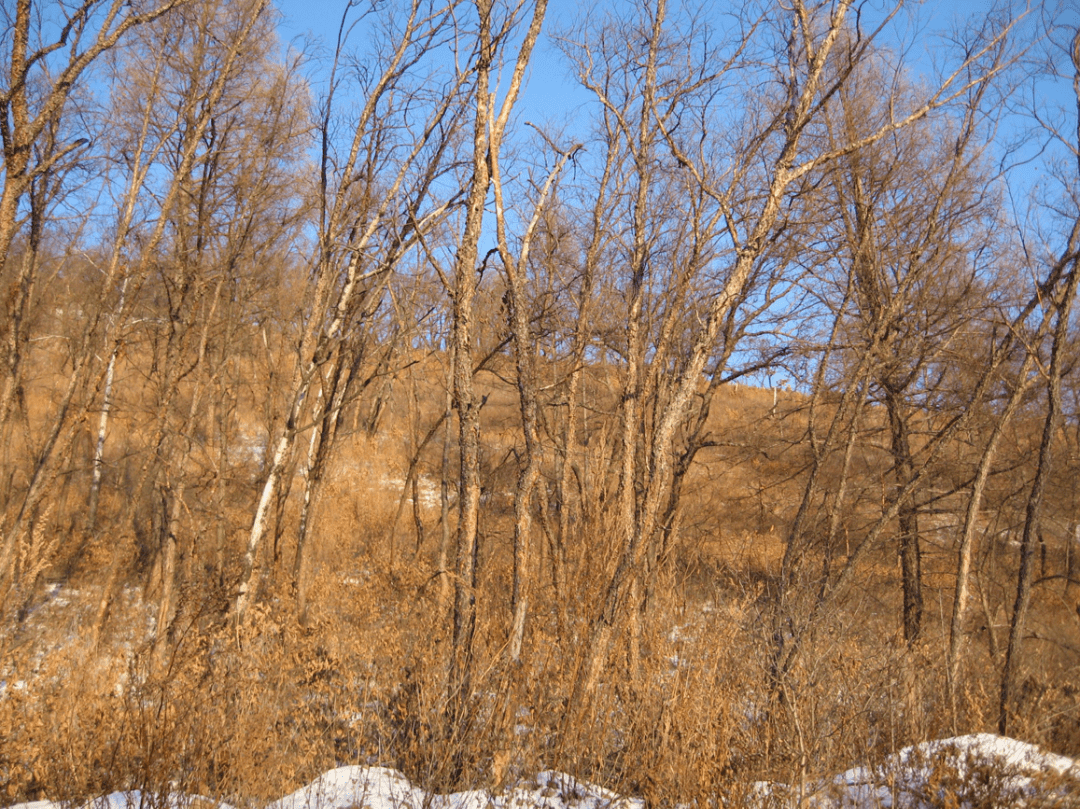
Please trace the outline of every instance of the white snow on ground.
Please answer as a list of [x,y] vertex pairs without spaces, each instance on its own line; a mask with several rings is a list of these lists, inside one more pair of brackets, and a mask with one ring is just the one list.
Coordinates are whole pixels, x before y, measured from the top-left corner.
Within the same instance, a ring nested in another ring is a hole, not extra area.
[[[424,475],[420,475],[417,480],[418,497],[421,508],[437,508],[440,504],[440,489],[433,479]],[[381,487],[398,495],[406,484],[406,479],[382,476],[378,482]],[[412,503],[411,486],[406,498],[406,502]]]
[[936,807],[1004,807],[1055,806],[1080,807],[1080,763],[1063,756],[1047,753],[1030,744],[989,734],[977,734],[949,739],[933,741],[906,748],[876,767],[855,767],[833,778],[805,786],[800,797],[798,787],[776,784],[759,786],[760,806],[774,805],[768,801],[781,797],[780,806],[798,806],[801,796],[807,806],[816,809],[932,809]]
[[562,773],[546,771],[499,796],[480,790],[430,796],[425,791],[414,786],[398,771],[377,767],[344,767],[325,773],[308,786],[270,805],[267,809],[407,809],[557,809],[605,809],[617,805],[626,809],[645,809],[642,801],[634,799],[625,799],[600,787],[580,781]]
[[326,772],[310,784],[270,805],[267,809],[345,809],[350,806],[370,809],[389,809],[422,806],[425,792],[417,788],[400,772],[388,768],[351,766],[339,768]]
[[[1080,807],[1080,763],[1015,740],[984,734],[930,742],[906,748],[877,767],[856,767],[833,778],[801,787],[759,782],[747,809],[806,806],[816,809],[930,809],[941,806],[976,809],[983,807]],[[646,809],[642,799],[623,797],[601,787],[559,772],[545,771],[499,794],[478,790],[435,796],[412,784],[402,773],[388,768],[352,766],[327,771],[309,785],[269,805],[265,809]],[[148,795],[136,791],[114,793],[83,805],[80,809],[141,809],[162,804]],[[169,809],[233,809],[226,804],[178,793],[165,801]],[[63,809],[60,804],[42,801],[17,805],[10,809]]]

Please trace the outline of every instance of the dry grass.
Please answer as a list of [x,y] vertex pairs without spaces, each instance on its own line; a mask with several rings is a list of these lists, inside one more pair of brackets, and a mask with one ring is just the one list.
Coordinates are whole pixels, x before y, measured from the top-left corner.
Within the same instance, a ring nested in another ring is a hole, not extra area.
[[[806,457],[800,399],[792,394],[773,417],[771,393],[742,388],[719,397],[715,427],[731,440],[704,453],[689,482],[678,551],[658,573],[640,617],[639,659],[628,634],[619,635],[607,672],[584,714],[568,718],[566,705],[614,549],[602,520],[574,522],[563,598],[554,592],[550,543],[538,539],[529,632],[521,665],[506,662],[518,411],[510,388],[486,374],[483,519],[480,554],[479,621],[467,722],[453,722],[446,702],[451,623],[439,565],[441,434],[427,446],[416,465],[423,492],[419,542],[409,501],[391,532],[412,448],[404,383],[396,386],[378,431],[351,430],[339,440],[315,518],[310,621],[296,622],[290,579],[302,490],[300,474],[283,511],[279,542],[268,547],[261,605],[239,630],[228,617],[261,461],[258,440],[272,422],[249,392],[230,418],[235,430],[231,465],[212,474],[214,440],[190,461],[190,503],[183,520],[185,586],[165,661],[154,662],[149,633],[155,606],[155,547],[136,528],[116,522],[138,494],[138,471],[146,455],[145,414],[131,399],[118,408],[100,530],[80,546],[63,536],[80,514],[85,468],[66,482],[73,494],[40,527],[33,552],[48,560],[32,610],[23,622],[7,620],[0,645],[0,797],[5,803],[46,797],[73,802],[119,789],[141,789],[156,795],[175,789],[248,806],[281,796],[335,765],[358,763],[398,767],[420,785],[440,789],[503,785],[546,767],[559,768],[658,804],[737,802],[759,779],[804,785],[860,762],[874,763],[912,742],[993,727],[997,667],[985,631],[972,637],[954,722],[942,669],[951,582],[948,546],[927,560],[927,633],[910,649],[900,640],[898,571],[892,547],[870,556],[857,588],[830,609],[781,681],[770,678],[775,627],[770,605]],[[1076,634],[1064,598],[1036,603],[1036,653],[1026,675],[1028,714],[1016,734],[1074,756],[1079,751]],[[442,406],[438,356],[414,367],[423,385],[418,430],[423,434]],[[123,559],[118,593],[97,647],[87,637],[115,554]],[[599,369],[591,380],[590,462],[599,464],[605,394]],[[846,548],[872,513],[881,481],[866,482],[840,543]],[[990,548],[1000,563],[983,574],[1002,602],[1014,571],[1002,547]],[[135,523],[145,525],[149,502],[139,503]],[[1050,553],[1051,570],[1066,561]]]

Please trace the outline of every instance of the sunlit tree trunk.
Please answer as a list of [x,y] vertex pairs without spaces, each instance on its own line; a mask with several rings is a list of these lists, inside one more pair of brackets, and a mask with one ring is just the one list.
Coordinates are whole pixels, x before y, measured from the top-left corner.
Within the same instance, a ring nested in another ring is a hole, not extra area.
[[481,482],[480,477],[480,403],[474,385],[474,341],[476,334],[475,296],[477,291],[479,243],[492,176],[492,161],[497,160],[507,125],[544,18],[547,0],[535,0],[527,29],[513,63],[513,69],[502,104],[496,108],[491,85],[492,74],[497,70],[507,31],[495,28],[493,0],[477,0],[478,27],[475,57],[476,82],[473,97],[470,167],[472,173],[465,199],[465,220],[454,263],[452,283],[452,350],[454,354],[454,407],[457,414],[460,458],[456,544],[456,569],[450,674],[448,683],[452,718],[455,730],[461,728],[471,701],[473,642],[476,627],[477,561]]

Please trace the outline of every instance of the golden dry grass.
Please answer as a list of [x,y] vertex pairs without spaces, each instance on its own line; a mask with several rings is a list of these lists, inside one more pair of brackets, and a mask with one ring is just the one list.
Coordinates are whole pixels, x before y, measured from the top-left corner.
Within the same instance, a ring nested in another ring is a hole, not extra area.
[[[769,607],[806,464],[804,398],[790,393],[771,416],[772,393],[742,387],[719,395],[710,428],[724,439],[703,453],[689,480],[677,551],[656,575],[635,642],[623,632],[588,712],[567,723],[566,706],[615,549],[602,520],[573,522],[565,593],[554,590],[551,542],[537,538],[529,629],[522,665],[505,662],[512,555],[512,492],[517,471],[518,415],[513,390],[495,375],[483,373],[485,494],[480,551],[479,615],[469,722],[455,725],[446,710],[451,621],[443,587],[450,573],[439,569],[441,431],[419,456],[421,542],[408,498],[395,525],[399,499],[414,447],[443,407],[441,357],[431,354],[413,368],[420,393],[415,436],[409,431],[407,374],[395,385],[375,433],[365,431],[363,410],[339,439],[314,518],[311,611],[303,626],[296,620],[290,578],[302,492],[302,469],[283,508],[279,541],[267,546],[261,602],[240,630],[228,618],[261,465],[261,439],[275,423],[274,408],[256,408],[257,393],[240,391],[230,421],[235,450],[221,478],[223,497],[214,502],[213,441],[208,437],[185,467],[193,480],[183,521],[184,588],[164,667],[153,663],[148,632],[156,596],[154,547],[143,535],[149,503],[137,503],[135,525],[116,522],[132,503],[147,439],[141,387],[129,386],[114,415],[100,530],[80,545],[63,534],[79,523],[86,467],[67,478],[68,494],[41,529],[41,549],[56,543],[31,611],[22,623],[9,620],[0,639],[0,793],[5,803],[46,797],[74,801],[122,788],[185,791],[247,805],[282,796],[334,765],[357,763],[396,766],[422,786],[502,785],[544,767],[557,767],[662,805],[709,800],[734,801],[761,778],[795,783],[879,759],[914,741],[993,727],[998,659],[992,658],[987,628],[971,635],[954,722],[942,666],[954,572],[947,543],[926,555],[927,631],[910,649],[899,636],[899,575],[891,543],[870,555],[853,590],[830,608],[781,682],[770,676],[776,628]],[[1063,585],[1055,585],[1037,602],[1033,658],[1023,681],[1030,713],[1020,718],[1017,735],[1070,754],[1079,752],[1076,636]],[[835,554],[842,560],[880,502],[882,468],[862,478]],[[614,402],[602,368],[590,373],[589,445],[579,455],[601,465],[605,412]],[[1003,543],[987,547],[996,562],[981,574],[995,604],[1006,602],[1015,562]],[[111,562],[122,559],[119,590],[96,648],[87,639]],[[1046,557],[1050,572],[1067,563],[1057,548]],[[868,448],[861,462],[870,471],[883,454]],[[827,549],[817,546],[806,566],[817,567]],[[544,485],[553,486],[555,467],[547,465]]]

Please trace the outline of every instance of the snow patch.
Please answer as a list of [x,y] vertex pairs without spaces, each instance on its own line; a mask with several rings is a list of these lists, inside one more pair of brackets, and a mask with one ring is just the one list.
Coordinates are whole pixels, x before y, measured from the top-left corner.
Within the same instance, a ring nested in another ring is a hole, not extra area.
[[326,772],[309,785],[269,805],[267,809],[363,809],[399,809],[422,806],[425,793],[412,785],[405,776],[396,770],[380,767],[364,767],[353,766],[339,768]]
[[[962,809],[985,806],[1026,808],[1036,801],[1050,800],[1055,805],[1080,805],[1080,764],[1066,757],[1045,752],[1030,744],[989,734],[976,734],[924,743],[905,748],[876,767],[855,767],[831,779],[810,785],[800,796],[798,787],[780,784],[759,784],[756,797],[759,806],[800,805],[821,809],[930,809],[942,806],[953,806]],[[1060,804],[1053,801],[1072,799],[1079,803]]]
[[[434,480],[424,475],[420,475],[417,479],[417,490],[419,505],[423,508],[431,509],[440,506],[440,489]],[[391,491],[399,493],[405,487],[406,483],[405,479],[384,477],[379,481],[382,487]],[[412,503],[411,485],[406,497],[406,502]]]

